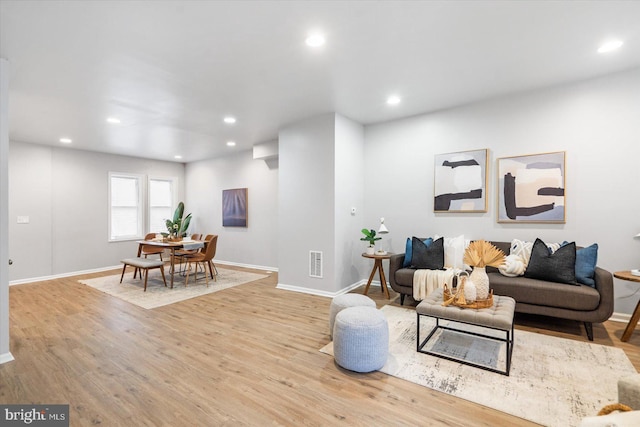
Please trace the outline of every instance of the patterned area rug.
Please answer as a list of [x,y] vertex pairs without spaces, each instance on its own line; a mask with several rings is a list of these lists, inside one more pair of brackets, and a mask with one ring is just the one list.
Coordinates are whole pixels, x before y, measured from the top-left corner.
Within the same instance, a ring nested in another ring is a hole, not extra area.
[[[604,405],[617,402],[617,379],[637,372],[622,349],[516,330],[510,377],[505,376],[432,356],[416,352],[416,314],[414,310],[385,305],[382,309],[389,323],[390,335],[389,358],[381,372],[547,426],[578,426],[582,417],[595,415]],[[442,334],[434,344],[438,351],[451,352],[494,366],[504,364],[504,344],[487,344],[484,339],[455,334]],[[329,343],[319,351],[333,355],[333,344]],[[421,333],[432,327],[425,317],[421,323]]]
[[222,268],[218,267],[218,273],[217,281],[210,280],[207,288],[203,275],[199,273],[197,284],[191,275],[188,287],[184,286],[184,278],[176,273],[174,281],[174,288],[170,289],[170,277],[167,273],[167,288],[163,283],[160,271],[157,269],[149,271],[147,291],[143,293],[144,281],[137,278],[133,280],[133,268],[128,267],[122,283],[119,283],[121,274],[85,280],[79,280],[80,283],[90,286],[98,290],[146,309],[156,308],[219,291],[260,279],[268,277],[267,275]]

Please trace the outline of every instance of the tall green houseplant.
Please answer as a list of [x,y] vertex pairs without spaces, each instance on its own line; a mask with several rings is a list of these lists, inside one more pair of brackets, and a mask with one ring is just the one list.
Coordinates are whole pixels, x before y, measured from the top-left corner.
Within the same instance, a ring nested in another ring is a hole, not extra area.
[[180,201],[174,213],[173,220],[166,219],[166,225],[168,232],[168,236],[175,238],[180,238],[185,236],[190,223],[192,216],[190,212],[186,217],[183,218],[184,210],[184,203]]

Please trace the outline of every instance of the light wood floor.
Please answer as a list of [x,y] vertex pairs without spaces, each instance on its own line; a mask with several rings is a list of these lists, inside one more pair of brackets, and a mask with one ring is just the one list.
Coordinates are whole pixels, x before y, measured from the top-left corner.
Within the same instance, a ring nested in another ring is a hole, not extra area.
[[[11,352],[17,360],[0,366],[0,403],[69,403],[71,426],[97,425],[116,426],[325,425],[528,426],[532,423],[380,373],[358,374],[337,368],[332,358],[317,351],[329,341],[327,319],[331,299],[275,289],[276,273],[266,279],[157,309],[146,310],[77,283],[77,279],[119,273],[115,271],[10,287]],[[517,316],[516,328],[584,341],[587,337],[578,323]],[[619,341],[625,324],[608,322],[594,327],[595,343],[622,347],[636,367],[640,367],[640,330],[627,344]],[[377,287],[370,294],[380,306],[388,303],[399,305],[393,292],[391,302],[382,297]]]

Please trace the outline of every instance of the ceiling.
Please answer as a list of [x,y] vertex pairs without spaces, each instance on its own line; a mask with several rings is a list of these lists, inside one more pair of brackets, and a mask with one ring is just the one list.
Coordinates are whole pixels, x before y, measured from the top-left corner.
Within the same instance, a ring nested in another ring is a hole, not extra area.
[[[507,94],[599,76],[640,66],[640,2],[636,1],[258,1],[0,1],[0,55],[10,62],[9,131],[11,141],[58,145],[60,137],[72,138],[71,148],[183,162],[227,155],[277,138],[279,128],[306,118],[334,111],[365,125],[447,108]],[[598,46],[609,38],[620,38],[626,43],[619,51],[606,55],[596,53]],[[304,41],[311,31],[320,31],[326,35],[326,45],[313,50]],[[385,102],[391,93],[401,97],[401,103],[392,107]],[[227,114],[238,118],[233,126],[222,122]],[[120,124],[106,123],[106,117],[118,117]],[[226,141],[236,141],[236,147],[227,147]]]

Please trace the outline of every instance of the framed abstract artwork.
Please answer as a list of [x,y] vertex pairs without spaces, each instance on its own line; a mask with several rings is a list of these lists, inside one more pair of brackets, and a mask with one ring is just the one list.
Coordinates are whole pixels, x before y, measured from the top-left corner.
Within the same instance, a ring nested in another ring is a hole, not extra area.
[[223,190],[222,198],[223,222],[223,227],[247,227],[248,206],[247,203],[247,188],[235,189]]
[[434,212],[487,212],[487,179],[488,149],[442,154],[436,155],[434,169]]
[[497,222],[502,223],[516,222],[521,223],[565,223],[565,151],[501,158],[497,159],[498,187],[498,213]]

